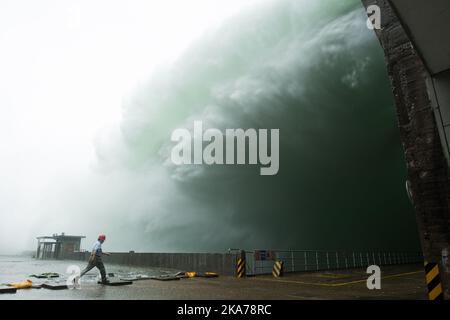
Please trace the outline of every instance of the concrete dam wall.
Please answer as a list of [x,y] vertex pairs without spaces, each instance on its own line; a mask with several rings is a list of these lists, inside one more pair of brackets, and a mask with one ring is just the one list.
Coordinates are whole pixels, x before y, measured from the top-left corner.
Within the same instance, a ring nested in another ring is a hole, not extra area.
[[[208,272],[215,272],[224,275],[234,275],[235,271],[235,267],[236,255],[231,253],[149,253],[120,252],[116,253],[111,253],[111,256],[104,256],[102,260],[106,263],[116,264],[139,267],[146,267],[172,269],[185,271]],[[90,254],[89,252],[75,252],[64,257],[69,260],[79,260],[87,262]]]

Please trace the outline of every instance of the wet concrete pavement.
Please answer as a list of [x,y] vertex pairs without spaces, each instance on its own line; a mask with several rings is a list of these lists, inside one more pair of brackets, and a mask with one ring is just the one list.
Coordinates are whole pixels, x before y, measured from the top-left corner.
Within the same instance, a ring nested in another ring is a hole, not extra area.
[[[80,289],[73,289],[53,291],[46,289],[28,289],[18,290],[16,294],[0,294],[0,299],[426,299],[426,289],[423,270],[421,265],[381,266],[382,275],[381,290],[369,290],[366,286],[367,275],[364,269],[344,270],[290,274],[276,279],[269,275],[239,279],[227,276],[222,276],[218,278],[195,278],[170,281],[145,280],[135,281],[132,285],[117,287],[103,286],[96,283],[97,271],[90,272],[82,281]],[[29,274],[45,272],[57,272],[63,275],[69,265],[76,264],[83,268],[84,264],[79,261],[39,261],[28,258],[18,257],[0,257],[0,283],[27,280]],[[123,275],[128,274],[141,274],[154,275],[175,272],[177,270],[162,270],[135,268],[113,265],[107,265],[107,272],[112,272]]]

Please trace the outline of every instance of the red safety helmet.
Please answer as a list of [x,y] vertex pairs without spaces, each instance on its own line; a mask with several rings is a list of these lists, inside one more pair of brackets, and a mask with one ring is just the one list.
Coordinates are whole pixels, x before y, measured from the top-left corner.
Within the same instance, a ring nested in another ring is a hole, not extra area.
[[107,240],[106,239],[106,236],[104,234],[100,234],[98,238],[98,240],[103,241]]

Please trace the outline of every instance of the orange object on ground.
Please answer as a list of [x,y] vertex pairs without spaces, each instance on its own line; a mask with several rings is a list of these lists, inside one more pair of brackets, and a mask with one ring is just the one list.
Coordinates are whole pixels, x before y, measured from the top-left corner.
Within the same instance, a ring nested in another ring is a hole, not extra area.
[[27,279],[27,280],[21,282],[11,283],[8,285],[17,289],[22,289],[31,288],[33,284],[31,280]]
[[206,277],[218,277],[219,275],[217,273],[213,272],[205,272],[204,275]]
[[197,275],[197,273],[195,272],[186,272],[185,275],[190,278],[196,277]]

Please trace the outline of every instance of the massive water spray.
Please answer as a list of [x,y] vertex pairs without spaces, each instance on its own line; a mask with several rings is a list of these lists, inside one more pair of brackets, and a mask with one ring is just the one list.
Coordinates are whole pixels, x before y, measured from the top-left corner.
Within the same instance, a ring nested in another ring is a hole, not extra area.
[[[259,4],[225,22],[221,27],[206,34],[189,48],[174,64],[158,70],[125,101],[121,126],[102,132],[95,140],[98,161],[91,176],[79,179],[55,210],[65,210],[65,223],[88,235],[101,231],[110,235],[108,245],[117,250],[166,251],[222,251],[228,248],[360,249],[365,248],[416,249],[418,245],[414,216],[404,188],[405,169],[395,116],[395,110],[381,50],[373,32],[366,27],[366,15],[359,1],[313,1],[281,0]],[[204,126],[221,130],[231,128],[280,129],[280,159],[278,175],[260,176],[255,166],[174,165],[170,160],[170,151],[174,144],[170,140],[172,130],[182,127],[191,128],[195,120],[203,121]]]

